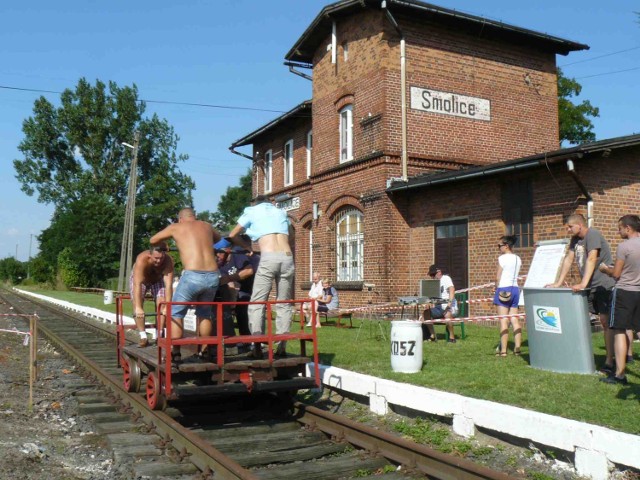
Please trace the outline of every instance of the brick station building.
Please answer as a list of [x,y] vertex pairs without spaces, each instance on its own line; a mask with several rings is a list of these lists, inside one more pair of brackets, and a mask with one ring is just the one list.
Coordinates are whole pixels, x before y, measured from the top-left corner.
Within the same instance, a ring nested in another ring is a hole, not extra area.
[[[640,165],[640,136],[622,137],[566,149],[559,149],[556,55],[589,48],[579,43],[412,0],[387,0],[383,8],[380,1],[345,0],[324,7],[284,58],[293,72],[311,79],[313,97],[233,143],[230,150],[253,161],[253,195],[267,194],[287,211],[295,232],[296,298],[305,297],[313,270],[333,280],[343,308],[396,300],[400,296],[417,294],[417,285],[433,262],[450,272],[457,289],[493,282],[497,265],[499,237],[510,232],[520,236],[516,251],[523,259],[523,273],[528,269],[537,241],[564,237],[564,216],[577,211],[588,215],[614,246],[618,243],[616,221],[623,213],[635,213],[640,190],[636,178]],[[491,304],[471,304],[472,315],[494,310]],[[488,297],[488,289],[471,292],[471,298]],[[252,144],[252,156],[235,149]]]

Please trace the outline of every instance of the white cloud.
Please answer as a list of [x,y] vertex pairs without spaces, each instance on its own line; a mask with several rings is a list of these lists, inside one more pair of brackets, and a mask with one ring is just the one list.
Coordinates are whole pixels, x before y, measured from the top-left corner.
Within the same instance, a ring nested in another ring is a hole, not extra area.
[[17,236],[19,234],[19,230],[15,228],[11,228],[7,231],[7,235],[10,236]]

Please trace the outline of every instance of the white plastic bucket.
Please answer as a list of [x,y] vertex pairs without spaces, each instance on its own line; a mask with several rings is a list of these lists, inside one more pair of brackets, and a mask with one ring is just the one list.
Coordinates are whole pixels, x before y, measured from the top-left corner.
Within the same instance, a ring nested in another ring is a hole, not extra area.
[[415,373],[420,371],[422,367],[423,357],[423,346],[422,323],[415,321],[391,321],[391,366],[393,371],[401,373]]
[[111,290],[105,290],[104,293],[104,304],[106,305],[115,303],[114,302],[114,292]]

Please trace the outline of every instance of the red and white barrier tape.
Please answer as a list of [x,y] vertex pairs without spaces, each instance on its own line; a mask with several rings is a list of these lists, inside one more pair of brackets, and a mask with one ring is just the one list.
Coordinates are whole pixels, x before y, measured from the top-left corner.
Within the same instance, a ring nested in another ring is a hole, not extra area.
[[478,299],[474,299],[464,300],[458,303],[470,303],[468,304],[477,303],[482,303],[491,302],[493,301],[493,297],[486,297],[488,298]]
[[406,320],[409,321],[413,321],[426,324],[433,324],[454,323],[465,322],[472,323],[480,321],[493,320],[498,320],[504,318],[508,319],[513,318],[525,318],[527,314],[521,313],[523,314],[503,315],[496,315],[486,316],[470,317],[458,318],[446,319],[424,320]]
[[32,334],[29,332],[25,332],[19,331],[16,329],[9,330],[5,329],[0,329],[0,332],[13,333],[20,335],[30,336]]
[[[456,290],[455,293],[462,293],[466,292],[495,286],[495,282],[491,282],[486,284],[470,287],[465,289]],[[517,279],[519,280],[523,279],[527,277],[527,275],[521,275],[523,276],[518,276]]]

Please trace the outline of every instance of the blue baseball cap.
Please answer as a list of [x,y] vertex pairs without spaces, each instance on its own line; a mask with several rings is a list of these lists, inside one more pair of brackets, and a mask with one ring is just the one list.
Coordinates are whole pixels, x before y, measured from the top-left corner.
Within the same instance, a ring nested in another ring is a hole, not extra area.
[[227,249],[231,248],[232,244],[227,238],[223,238],[214,245],[214,249],[217,250]]

